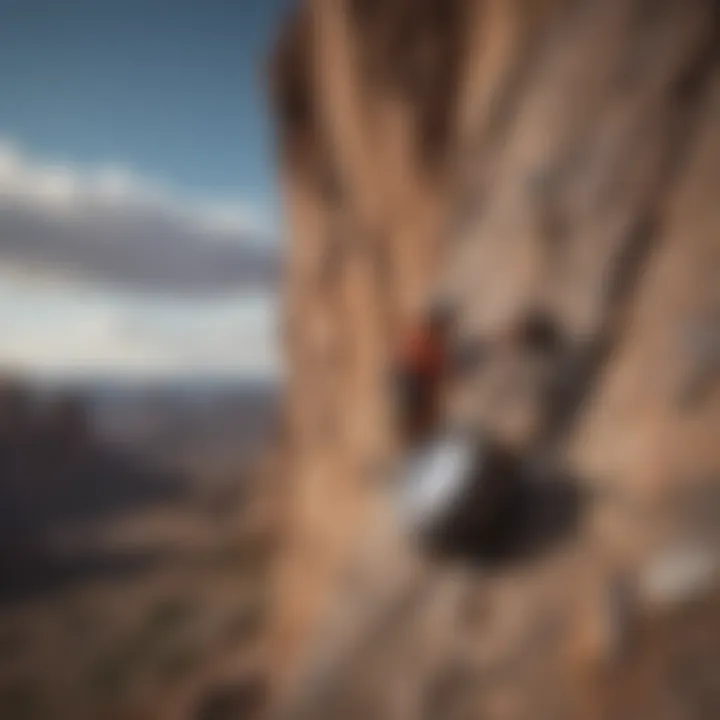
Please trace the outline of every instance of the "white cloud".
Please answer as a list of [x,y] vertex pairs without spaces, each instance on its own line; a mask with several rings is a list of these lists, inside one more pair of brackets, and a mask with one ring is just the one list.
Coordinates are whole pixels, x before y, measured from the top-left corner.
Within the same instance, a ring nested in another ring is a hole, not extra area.
[[116,209],[120,207],[150,208],[182,218],[201,227],[214,227],[225,233],[246,234],[266,238],[272,234],[271,222],[261,211],[236,202],[205,201],[184,197],[161,182],[141,177],[129,168],[118,164],[107,164],[94,168],[57,162],[41,162],[21,150],[17,144],[8,139],[0,137],[0,193],[5,199],[34,208],[61,209],[70,212]]
[[210,201],[187,197],[159,182],[148,180],[117,164],[91,168],[64,163],[38,161],[7,140],[0,139],[0,263],[11,262],[50,268],[53,272],[84,276],[104,281],[175,292],[213,292],[233,290],[241,285],[270,283],[274,279],[277,260],[271,221],[261,212],[238,202]]
[[12,143],[0,143],[0,370],[58,377],[85,375],[137,376],[176,375],[276,377],[278,370],[275,295],[277,249],[262,215],[237,203],[203,201],[183,196],[160,183],[150,181],[121,166],[86,168],[65,163],[37,161]]
[[0,331],[4,340],[0,345],[0,370],[47,377],[100,376],[175,376],[276,377],[279,371],[276,341],[276,309],[274,296],[269,294],[241,294],[219,297],[169,299],[163,296],[114,293],[92,286],[79,285],[70,289],[59,284],[54,285],[0,274]]

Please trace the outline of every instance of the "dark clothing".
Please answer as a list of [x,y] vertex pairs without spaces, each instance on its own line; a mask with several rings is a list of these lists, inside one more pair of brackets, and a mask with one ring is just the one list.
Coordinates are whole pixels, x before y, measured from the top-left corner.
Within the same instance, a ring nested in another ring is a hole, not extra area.
[[395,405],[397,409],[402,432],[406,437],[416,435],[425,424],[432,411],[432,405],[431,398],[422,375],[416,372],[402,370],[397,372],[394,380],[395,390]]
[[445,367],[445,349],[441,338],[427,328],[420,328],[406,337],[398,349],[395,363],[394,384],[394,399],[401,433],[406,443],[413,443],[427,436],[437,423],[440,409],[440,389]]

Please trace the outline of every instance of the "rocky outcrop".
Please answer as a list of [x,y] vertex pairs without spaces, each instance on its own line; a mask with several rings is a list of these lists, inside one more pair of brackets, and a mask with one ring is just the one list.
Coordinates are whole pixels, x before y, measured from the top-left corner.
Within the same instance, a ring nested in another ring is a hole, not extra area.
[[[658,550],[692,534],[706,547],[720,548],[714,533],[720,510],[707,492],[720,483],[719,337],[720,215],[716,200],[720,181],[720,7],[711,0],[309,0],[286,27],[276,51],[273,82],[289,243],[285,282],[285,346],[289,371],[286,405],[287,447],[283,560],[279,573],[275,669],[286,681],[304,661],[346,583],[353,553],[384,512],[376,480],[397,449],[385,381],[392,341],[436,292],[455,301],[460,317],[458,340],[482,347],[476,364],[447,395],[447,418],[488,431],[524,457],[540,457],[612,498],[593,509],[563,553],[481,583],[476,567],[463,572],[463,603],[485,602],[487,619],[461,631],[474,649],[471,676],[478,687],[547,625],[559,657],[530,660],[518,703],[502,696],[502,682],[468,702],[496,717],[539,717],[538,701],[554,686],[561,698],[568,647],[608,644],[601,605],[607,578],[619,571],[633,575]],[[432,623],[419,614],[408,623],[419,643]],[[434,680],[450,671],[448,659],[435,663]],[[428,598],[446,586],[439,569]],[[576,707],[556,717],[584,717]]]

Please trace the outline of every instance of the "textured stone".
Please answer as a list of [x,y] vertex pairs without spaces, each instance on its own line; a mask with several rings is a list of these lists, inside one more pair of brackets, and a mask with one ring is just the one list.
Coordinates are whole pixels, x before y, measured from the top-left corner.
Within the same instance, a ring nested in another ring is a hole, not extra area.
[[[482,598],[483,620],[460,632],[430,685],[447,685],[447,667],[463,666],[450,683],[462,704],[457,717],[670,717],[670,710],[654,715],[666,690],[651,667],[668,667],[670,653],[641,638],[624,689],[610,693],[599,668],[617,633],[604,602],[616,574],[633,577],[667,538],[682,535],[692,523],[675,499],[679,490],[716,484],[720,474],[720,403],[716,373],[687,353],[686,329],[715,316],[720,268],[720,84],[718,3],[708,0],[308,0],[278,42],[273,79],[289,241],[285,293],[285,343],[289,372],[286,402],[288,447],[283,560],[278,572],[274,671],[281,687],[300,671],[321,636],[360,548],[386,520],[382,485],[369,479],[397,453],[386,381],[392,341],[438,292],[454,301],[459,313],[458,344],[483,348],[455,382],[446,400],[446,419],[494,436],[522,458],[541,451],[555,470],[612,498],[592,503],[562,539],[551,544],[528,508],[507,531],[531,539],[491,566],[479,559],[461,564],[467,596]],[[434,624],[421,610],[447,583],[446,568],[430,566],[417,603],[348,666],[346,698],[372,698],[373,718],[411,716],[425,680],[407,683],[413,636],[419,643]],[[398,566],[380,561],[395,541],[391,532],[366,583],[383,585]],[[702,391],[688,404],[681,397],[702,369]],[[342,712],[329,717],[352,717],[349,699]],[[684,707],[680,684],[673,707]],[[689,710],[682,717],[717,717]],[[703,622],[718,623],[709,610]]]

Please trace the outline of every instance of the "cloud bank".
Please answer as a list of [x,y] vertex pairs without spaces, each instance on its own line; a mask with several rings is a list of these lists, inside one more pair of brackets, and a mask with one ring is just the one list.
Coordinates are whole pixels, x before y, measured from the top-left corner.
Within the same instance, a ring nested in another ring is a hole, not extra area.
[[18,372],[43,377],[182,377],[277,378],[280,369],[276,338],[276,282],[279,255],[272,231],[260,214],[238,204],[209,202],[188,198],[119,167],[91,169],[69,164],[39,162],[10,143],[0,141],[0,374]]
[[272,229],[259,213],[235,203],[216,203],[185,198],[158,183],[150,182],[121,167],[111,166],[89,169],[66,164],[38,162],[9,142],[0,140],[0,264],[12,264],[92,281],[122,285],[132,289],[174,293],[226,293],[248,286],[270,287],[275,281],[279,264]]
[[79,377],[148,379],[166,377],[276,378],[280,371],[276,339],[276,298],[270,294],[245,293],[237,295],[169,298],[164,296],[106,292],[91,286],[70,287],[28,278],[20,279],[0,273],[0,327],[3,339],[0,345],[0,372],[28,374],[35,377],[70,379]]

